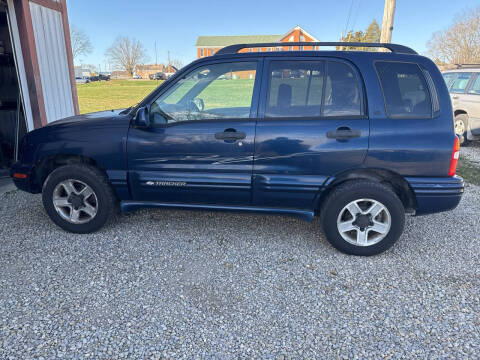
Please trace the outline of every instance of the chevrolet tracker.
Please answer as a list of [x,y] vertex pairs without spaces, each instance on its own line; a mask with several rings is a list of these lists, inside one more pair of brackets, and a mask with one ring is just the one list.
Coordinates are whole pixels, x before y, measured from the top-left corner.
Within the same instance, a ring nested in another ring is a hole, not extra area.
[[336,248],[348,254],[371,255],[385,251],[402,235],[406,214],[421,215],[454,209],[459,204],[464,188],[463,179],[455,175],[459,152],[459,140],[455,135],[452,107],[448,90],[442,75],[432,61],[407,47],[393,44],[348,44],[365,48],[388,48],[389,52],[361,51],[318,51],[325,46],[342,46],[337,43],[289,43],[289,46],[305,47],[305,51],[255,51],[270,48],[281,50],[283,43],[233,45],[220,50],[213,56],[197,60],[176,73],[137,105],[122,111],[109,111],[77,116],[57,121],[27,134],[21,143],[18,162],[13,166],[11,175],[18,188],[33,193],[42,193],[44,207],[53,222],[68,232],[87,233],[100,229],[116,210],[127,211],[148,207],[250,211],[293,215],[310,221],[318,213],[327,239]]

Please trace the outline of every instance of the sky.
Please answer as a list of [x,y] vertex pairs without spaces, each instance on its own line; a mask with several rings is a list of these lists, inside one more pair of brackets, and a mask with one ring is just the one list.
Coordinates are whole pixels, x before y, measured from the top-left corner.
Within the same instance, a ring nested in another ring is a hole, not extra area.
[[[82,64],[92,64],[104,71],[109,69],[108,61],[105,56],[105,51],[114,41],[117,36],[133,37],[143,43],[151,63],[155,63],[156,56],[159,63],[166,63],[169,50],[171,59],[178,59],[185,65],[196,58],[195,42],[199,35],[233,35],[284,34],[297,24],[321,41],[337,41],[345,30],[365,30],[374,18],[381,25],[385,0],[305,0],[301,2],[281,0],[243,0],[239,1],[203,0],[176,1],[152,0],[67,0],[70,24],[82,29],[89,37],[94,49],[90,55],[80,57],[75,63]],[[480,6],[480,0],[397,0],[392,42],[410,46],[419,53],[426,54],[428,41],[434,32],[447,28],[461,11]],[[155,41],[158,47],[155,53]]]

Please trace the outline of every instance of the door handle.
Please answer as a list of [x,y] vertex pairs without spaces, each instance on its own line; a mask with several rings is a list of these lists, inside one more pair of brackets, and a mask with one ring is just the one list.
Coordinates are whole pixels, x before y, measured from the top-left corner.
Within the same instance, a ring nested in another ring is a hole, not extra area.
[[352,130],[351,128],[347,127],[340,127],[335,130],[327,132],[327,138],[335,139],[340,140],[347,140],[352,138],[356,138],[361,136],[361,131],[359,130]]
[[230,141],[233,142],[237,140],[241,140],[246,138],[246,134],[245,132],[237,131],[234,129],[226,129],[225,131],[216,133],[214,137],[218,140]]
[[455,96],[452,96],[452,99],[457,100],[459,98],[456,94]]

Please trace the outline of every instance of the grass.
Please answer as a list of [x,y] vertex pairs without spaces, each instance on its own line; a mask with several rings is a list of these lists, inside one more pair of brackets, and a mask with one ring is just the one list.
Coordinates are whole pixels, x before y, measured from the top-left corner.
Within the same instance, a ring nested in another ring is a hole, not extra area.
[[78,84],[77,87],[80,111],[82,113],[86,113],[98,111],[125,108],[137,103],[141,100],[159,85],[161,84],[161,81],[146,80],[112,80],[108,81],[94,82],[86,84]]
[[468,182],[480,186],[480,167],[471,161],[465,158],[464,156],[460,156],[460,157],[457,169],[457,174],[461,176]]
[[[141,100],[159,85],[162,81],[140,80],[112,80],[85,84],[78,84],[77,89],[79,101],[80,112],[85,113],[106,110],[125,108],[137,103]],[[246,79],[239,79],[237,80],[216,80],[211,84],[202,92],[197,97],[204,99],[205,110],[216,108],[231,107],[249,107],[251,102],[254,80]],[[187,81],[180,85],[180,89],[170,96],[165,99],[165,103],[175,103],[190,89],[193,84]]]
[[216,80],[210,84],[207,88],[198,95],[198,97],[203,99],[206,110],[217,108],[242,107],[250,107],[251,103],[254,84],[254,80],[246,79],[238,79],[236,80]]

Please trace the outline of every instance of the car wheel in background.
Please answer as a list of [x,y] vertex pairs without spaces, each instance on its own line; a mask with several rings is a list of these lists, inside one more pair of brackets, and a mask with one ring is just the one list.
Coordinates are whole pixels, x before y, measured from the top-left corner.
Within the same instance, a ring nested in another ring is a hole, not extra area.
[[460,114],[455,117],[454,124],[455,135],[461,136],[460,139],[464,138],[463,139],[462,145],[466,145],[468,141],[467,138],[468,121],[468,117],[467,114]]

